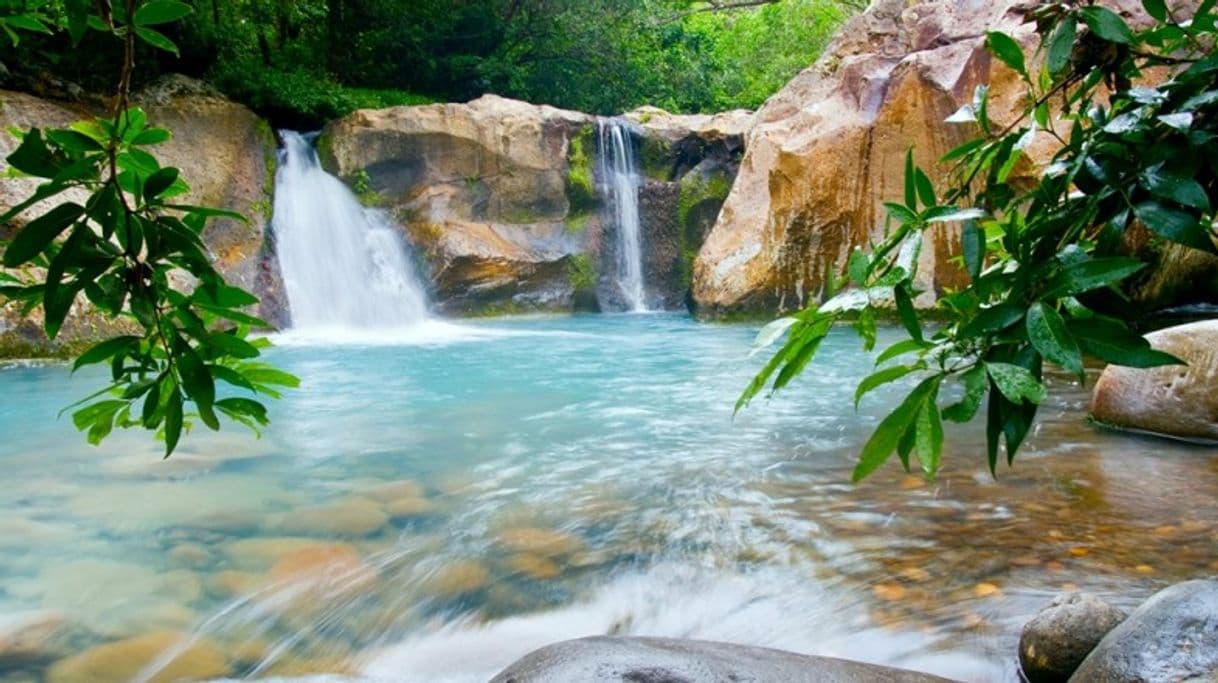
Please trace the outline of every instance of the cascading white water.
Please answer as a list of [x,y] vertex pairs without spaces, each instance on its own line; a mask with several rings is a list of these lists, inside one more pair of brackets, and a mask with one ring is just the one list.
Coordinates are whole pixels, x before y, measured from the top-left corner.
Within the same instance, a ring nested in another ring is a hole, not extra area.
[[364,208],[354,194],[339,180],[322,169],[309,136],[290,131],[280,131],[283,142],[276,179],[272,224],[278,257],[290,308],[292,329],[312,334],[353,330],[390,330],[404,328],[428,318],[425,294],[405,251],[405,246],[385,213]]
[[629,311],[647,311],[645,285],[642,269],[639,200],[640,179],[627,123],[612,119],[601,119],[598,124],[599,138],[598,176],[601,190],[612,209],[612,216],[618,235],[617,244],[616,283]]

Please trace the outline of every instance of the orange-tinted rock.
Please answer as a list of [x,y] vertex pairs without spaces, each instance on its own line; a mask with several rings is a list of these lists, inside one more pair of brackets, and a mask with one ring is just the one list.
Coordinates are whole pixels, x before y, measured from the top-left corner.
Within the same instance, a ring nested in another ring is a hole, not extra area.
[[570,555],[583,549],[585,543],[579,538],[569,533],[551,529],[525,527],[507,530],[499,534],[496,540],[498,544],[508,551],[519,553],[529,553],[549,558]]
[[374,533],[384,527],[389,521],[388,516],[377,502],[367,499],[353,497],[331,503],[296,509],[284,515],[276,525],[277,529],[286,533],[322,536],[362,537]]
[[1102,373],[1093,390],[1090,412],[1100,422],[1120,428],[1191,440],[1218,441],[1218,319],[1168,328],[1146,335],[1153,347],[1174,355],[1189,365],[1140,369],[1109,365]]
[[507,563],[512,570],[536,580],[548,580],[558,577],[561,572],[559,565],[552,560],[532,553],[518,553],[508,558]]
[[490,572],[486,565],[480,562],[472,560],[465,560],[451,563],[440,567],[425,584],[429,592],[439,597],[446,598],[456,597],[461,595],[478,591],[486,587],[490,580]]
[[[149,634],[97,646],[57,662],[48,669],[46,676],[47,683],[127,683],[144,673],[149,674],[148,683],[170,683],[175,681],[204,680],[222,677],[230,672],[224,653],[205,641],[191,641],[185,634],[166,632]],[[145,672],[145,668],[155,664],[161,664],[158,668]],[[162,664],[159,659],[171,655],[170,659]]]

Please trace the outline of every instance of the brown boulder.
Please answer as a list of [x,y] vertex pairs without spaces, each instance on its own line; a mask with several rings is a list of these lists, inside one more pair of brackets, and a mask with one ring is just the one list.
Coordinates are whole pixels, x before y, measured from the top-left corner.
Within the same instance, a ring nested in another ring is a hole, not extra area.
[[[212,219],[204,235],[219,270],[233,283],[254,291],[264,299],[263,313],[273,323],[283,318],[277,308],[281,289],[274,260],[264,247],[263,228],[269,216],[275,148],[269,126],[244,106],[188,88],[183,95],[164,91],[154,98],[136,98],[136,103],[146,107],[151,125],[171,129],[173,139],[148,149],[166,166],[177,166],[192,190],[180,201],[235,210],[249,217],[249,224],[226,219]],[[0,311],[0,355],[41,354],[64,346],[73,347],[129,330],[128,324],[102,319],[82,297],[75,305],[54,345],[48,344],[42,332],[40,311],[24,317],[11,302]],[[59,127],[98,114],[109,114],[89,105],[49,101],[23,93],[0,91],[0,125],[22,129]],[[10,179],[0,187],[0,212],[5,211],[30,195],[40,182],[36,179]],[[64,199],[83,201],[83,192],[74,192],[37,204],[0,229],[0,237],[8,236],[12,231]],[[0,158],[8,155],[19,144],[13,137],[3,134],[0,138]],[[0,171],[7,169],[7,164],[0,162]]]
[[1124,429],[1207,443],[1218,442],[1218,320],[1209,320],[1160,330],[1145,336],[1154,348],[1174,355],[1189,364],[1141,369],[1110,365],[1102,373],[1094,388],[1090,408],[1091,415],[1101,423]]
[[[737,180],[694,265],[693,294],[699,313],[711,316],[740,312],[793,309],[821,301],[826,273],[841,274],[850,251],[882,236],[887,215],[881,203],[902,198],[905,154],[912,148],[916,162],[941,185],[946,169],[935,162],[946,152],[975,135],[975,125],[946,123],[944,119],[972,100],[977,85],[990,85],[990,117],[1001,125],[1022,109],[1022,85],[1015,73],[990,56],[984,45],[985,32],[998,29],[1016,37],[1030,55],[1038,40],[1015,12],[1016,0],[987,3],[952,0],[877,0],[862,14],[848,22],[817,63],[797,76],[758,111]],[[919,283],[930,293],[918,302],[924,306],[945,289],[962,285],[965,274],[949,260],[960,250],[957,228],[945,226],[929,231],[919,264]],[[1050,137],[1041,135],[1027,152],[1036,161],[1047,159],[1054,149]],[[1106,3],[1129,15],[1145,17],[1136,1],[1118,0]]]

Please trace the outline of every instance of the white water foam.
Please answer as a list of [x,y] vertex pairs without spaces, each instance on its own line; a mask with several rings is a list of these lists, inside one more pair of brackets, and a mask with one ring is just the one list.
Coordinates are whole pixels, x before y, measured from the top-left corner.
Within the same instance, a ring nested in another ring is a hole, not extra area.
[[615,280],[629,312],[647,311],[646,295],[641,256],[641,223],[639,207],[639,192],[641,181],[627,123],[612,119],[601,119],[599,123],[599,144],[598,173],[601,189],[613,211],[612,217],[617,234],[617,259]]
[[339,180],[322,169],[308,136],[290,131],[280,131],[284,144],[277,173],[272,230],[291,313],[291,329],[318,338],[326,338],[335,331],[403,330],[428,318],[425,292],[408,259],[404,243],[385,213],[363,208],[354,194]]

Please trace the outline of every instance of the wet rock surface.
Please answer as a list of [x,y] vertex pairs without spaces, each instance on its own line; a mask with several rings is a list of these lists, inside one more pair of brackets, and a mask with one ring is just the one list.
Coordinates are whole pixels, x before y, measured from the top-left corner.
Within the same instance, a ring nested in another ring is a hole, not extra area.
[[1145,336],[1154,348],[1174,355],[1188,364],[1144,369],[1110,366],[1104,370],[1094,388],[1090,409],[1091,415],[1100,422],[1119,428],[1208,443],[1218,443],[1218,320],[1209,320],[1159,330]]
[[1061,594],[1024,626],[1019,643],[1019,656],[1021,668],[1029,683],[1065,683],[1105,635],[1123,621],[1126,616],[1124,612],[1094,595],[1077,593]]
[[526,655],[492,679],[491,683],[555,683],[577,681],[589,683],[717,683],[728,681],[743,683],[941,683],[947,680],[935,676],[837,659],[802,655],[785,651],[715,642],[658,638],[592,637],[552,644]]
[[1071,683],[1118,683],[1130,681],[1184,681],[1197,682],[1218,680],[1218,581],[1200,580],[1176,584],[1157,593],[1144,603],[1100,642],[1070,679]]

